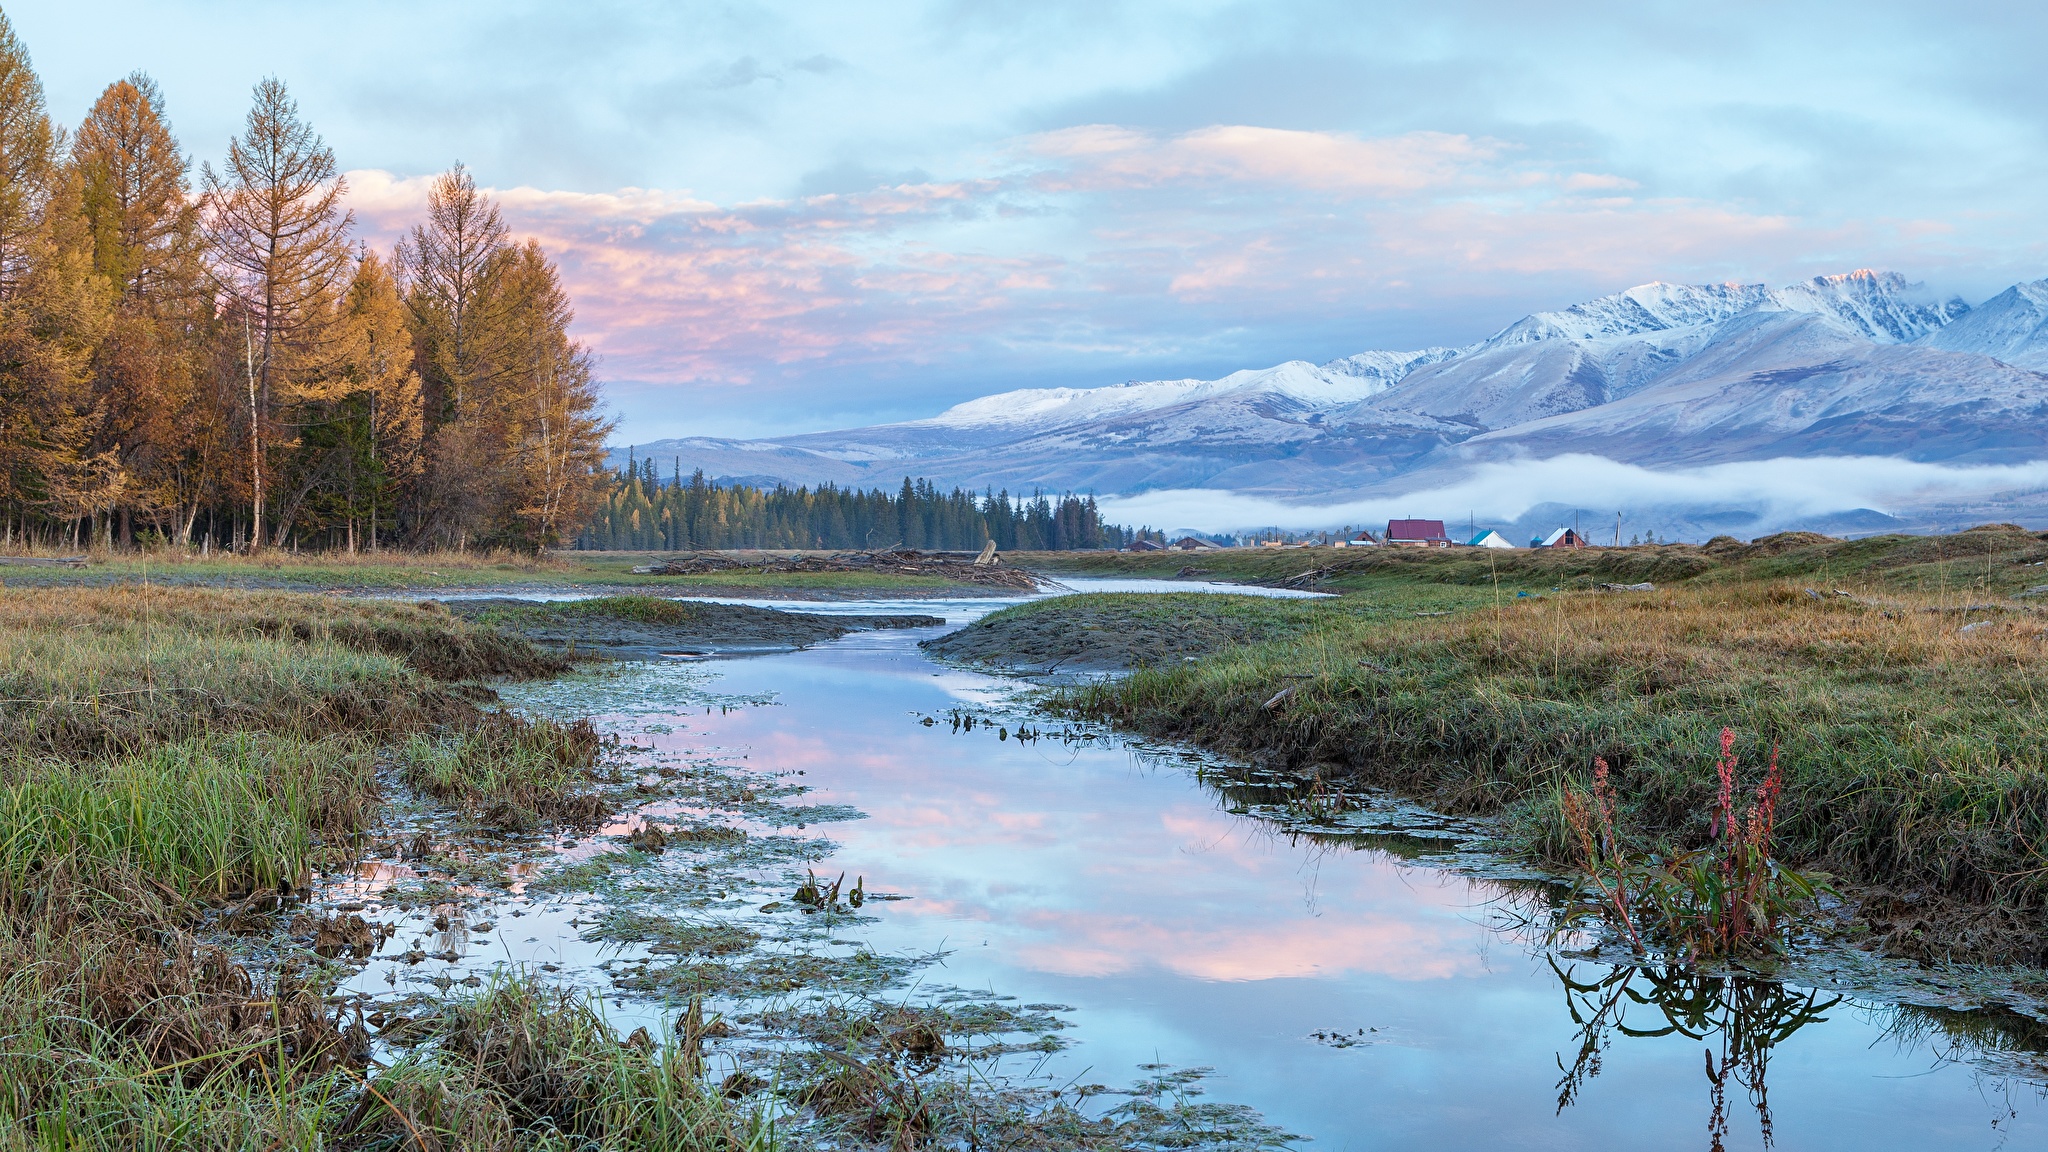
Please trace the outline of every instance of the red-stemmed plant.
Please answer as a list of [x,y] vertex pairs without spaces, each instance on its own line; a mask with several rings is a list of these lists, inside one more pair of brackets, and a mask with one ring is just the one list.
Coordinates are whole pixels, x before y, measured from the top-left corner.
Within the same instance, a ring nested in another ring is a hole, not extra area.
[[1802,874],[1779,864],[1771,854],[1782,775],[1775,746],[1766,773],[1744,807],[1738,810],[1739,768],[1733,729],[1724,727],[1716,767],[1718,786],[1707,845],[1668,859],[1629,851],[1616,827],[1617,804],[1608,763],[1596,758],[1590,797],[1569,788],[1562,795],[1564,814],[1579,842],[1584,873],[1599,896],[1600,911],[1621,927],[1638,953],[1647,951],[1645,934],[1673,946],[1688,960],[1781,948],[1789,917],[1826,887],[1824,876]]

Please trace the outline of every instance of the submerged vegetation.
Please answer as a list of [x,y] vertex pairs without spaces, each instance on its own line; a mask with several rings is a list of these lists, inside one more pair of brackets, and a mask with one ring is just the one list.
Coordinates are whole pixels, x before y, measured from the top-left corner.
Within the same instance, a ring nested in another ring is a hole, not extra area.
[[[1756,764],[1776,755],[1782,783],[1774,814],[1777,851],[1790,866],[1832,873],[1855,903],[1858,928],[1898,955],[2031,963],[2048,961],[2048,761],[2048,680],[2041,669],[2048,619],[2028,594],[2048,561],[2048,540],[1996,526],[1947,538],[1840,542],[1808,537],[1746,545],[1538,554],[1498,566],[1503,592],[1495,595],[1486,559],[1384,551],[1355,572],[1468,591],[1462,612],[1388,611],[1369,588],[1325,604],[1309,630],[1063,692],[1057,703],[1077,713],[1206,744],[1334,783],[1392,787],[1449,812],[1502,814],[1507,844],[1570,868],[1585,859],[1568,807],[1592,792],[1596,759],[1608,764],[1619,850],[1675,861],[1716,842],[1717,749],[1724,726],[1744,734],[1733,752]],[[1665,568],[1690,574],[1652,591],[1576,591],[1595,582],[1628,583]],[[1507,590],[1538,575],[1551,582],[1526,597]]]

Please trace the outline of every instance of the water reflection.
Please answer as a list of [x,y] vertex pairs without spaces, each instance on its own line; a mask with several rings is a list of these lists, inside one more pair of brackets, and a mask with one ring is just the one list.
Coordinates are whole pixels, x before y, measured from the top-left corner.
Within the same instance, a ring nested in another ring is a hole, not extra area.
[[1775,1139],[1765,1079],[1772,1050],[1803,1027],[1826,1021],[1825,1013],[1845,999],[1747,976],[1710,974],[1682,968],[1642,966],[1599,968],[1591,979],[1579,979],[1577,966],[1561,967],[1553,956],[1545,958],[1563,987],[1568,1012],[1579,1029],[1579,1049],[1569,1068],[1559,1057],[1558,1112],[1576,1103],[1587,1081],[1599,1075],[1613,1036],[1648,1038],[1675,1036],[1709,1043],[1703,1054],[1709,1099],[1707,1130],[1712,1152],[1723,1152],[1728,1134],[1727,1088],[1731,1079],[1744,1088],[1757,1116],[1763,1145],[1771,1148]]
[[[882,955],[948,953],[931,980],[1074,1007],[1069,1050],[1041,1058],[1059,1082],[1119,1081],[1144,1063],[1216,1067],[1212,1096],[1257,1107],[1276,1125],[1314,1137],[1314,1148],[1612,1147],[1979,1148],[2044,1139],[2043,1109],[2027,1098],[1990,1104],[1975,1070],[1936,1042],[1962,1034],[1936,1018],[1882,1013],[1746,977],[1690,977],[1659,969],[1555,964],[1498,928],[1502,903],[1537,891],[1415,862],[1426,857],[1469,861],[1477,831],[1371,793],[1317,793],[1287,775],[1212,774],[1201,759],[1141,754],[1099,738],[1062,738],[1047,724],[1004,708],[1011,682],[929,664],[910,633],[858,634],[807,652],[706,665],[694,671],[737,699],[775,698],[776,707],[625,709],[614,716],[665,753],[699,755],[712,748],[817,788],[795,804],[853,806],[868,818],[831,824],[818,874],[863,877],[868,889],[911,896],[844,934]],[[645,700],[660,701],[658,677],[683,672],[650,671]]]

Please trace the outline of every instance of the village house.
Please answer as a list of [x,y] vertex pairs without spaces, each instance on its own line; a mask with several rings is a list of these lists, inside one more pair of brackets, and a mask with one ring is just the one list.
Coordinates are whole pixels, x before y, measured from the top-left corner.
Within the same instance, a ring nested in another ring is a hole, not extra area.
[[1532,539],[1530,547],[1563,547],[1578,548],[1587,546],[1586,541],[1572,528],[1559,528],[1547,537],[1540,539]]
[[1452,542],[1446,535],[1444,522],[1439,520],[1400,519],[1388,521],[1384,541],[1388,545],[1415,547],[1449,547]]
[[1503,549],[1512,549],[1516,546],[1498,531],[1489,529],[1472,538],[1467,546]]
[[1170,550],[1190,551],[1211,550],[1219,550],[1221,546],[1209,540],[1191,535],[1178,539],[1168,546]]

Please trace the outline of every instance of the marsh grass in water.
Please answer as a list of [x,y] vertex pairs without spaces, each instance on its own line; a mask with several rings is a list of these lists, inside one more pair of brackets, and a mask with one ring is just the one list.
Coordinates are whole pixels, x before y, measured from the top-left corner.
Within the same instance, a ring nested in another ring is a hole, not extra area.
[[[0,593],[0,666],[13,745],[0,767],[0,1148],[498,1148],[735,1149],[759,1146],[764,1132],[677,1069],[675,1044],[621,1041],[603,1028],[592,1005],[514,977],[433,1021],[434,1059],[377,1072],[363,1023],[326,1000],[337,970],[318,957],[366,952],[377,931],[356,916],[293,910],[311,871],[350,859],[381,810],[378,766],[399,738],[420,783],[487,817],[503,808],[544,820],[589,813],[600,740],[587,724],[531,723],[476,708],[488,691],[451,691],[441,678],[545,672],[561,666],[524,645],[430,609],[262,594],[121,587]],[[231,934],[252,931],[275,955],[251,968]]]
[[587,721],[525,720],[494,712],[467,729],[453,732],[411,735],[392,748],[391,756],[408,784],[454,807],[476,821],[501,830],[531,831],[548,822],[587,827],[604,814],[609,804],[593,787],[600,779],[599,759],[603,741]]

